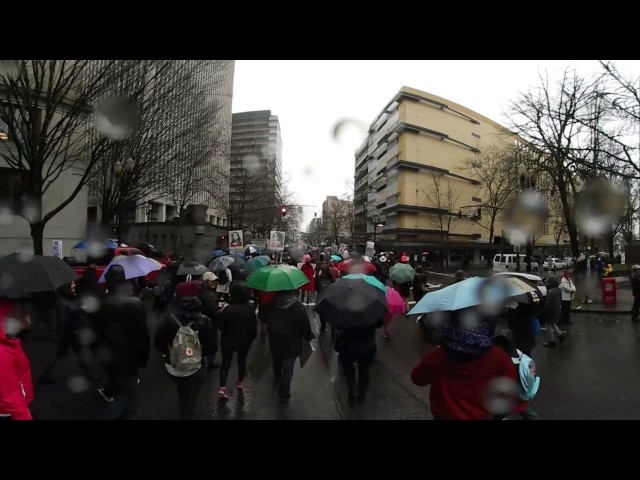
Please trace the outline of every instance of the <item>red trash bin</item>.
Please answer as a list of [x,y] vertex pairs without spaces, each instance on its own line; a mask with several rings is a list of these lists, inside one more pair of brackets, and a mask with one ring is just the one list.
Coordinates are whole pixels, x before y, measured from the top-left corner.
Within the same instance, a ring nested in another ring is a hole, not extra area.
[[617,304],[617,286],[615,278],[602,278],[602,304]]

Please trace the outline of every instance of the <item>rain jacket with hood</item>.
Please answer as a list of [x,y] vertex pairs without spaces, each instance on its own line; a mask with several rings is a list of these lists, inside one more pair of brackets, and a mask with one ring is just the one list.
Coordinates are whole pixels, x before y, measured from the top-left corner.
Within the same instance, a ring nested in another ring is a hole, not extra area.
[[268,332],[271,351],[274,357],[282,359],[298,357],[302,352],[302,343],[303,339],[309,341],[316,337],[312,332],[309,319],[305,309],[302,304],[298,302],[293,292],[279,292],[275,300],[275,308],[269,312],[267,318]]
[[5,330],[5,322],[14,307],[13,301],[0,300],[0,416],[10,415],[13,420],[33,420],[28,406],[33,399],[33,389],[30,364],[19,339],[7,337]]

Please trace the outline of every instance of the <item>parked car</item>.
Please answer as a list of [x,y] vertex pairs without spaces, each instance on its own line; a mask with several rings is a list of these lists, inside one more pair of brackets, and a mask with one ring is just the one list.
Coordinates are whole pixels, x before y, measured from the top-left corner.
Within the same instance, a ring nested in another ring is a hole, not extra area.
[[555,258],[547,259],[543,264],[543,269],[544,271],[553,270],[555,265],[555,270],[564,269],[567,265],[563,260],[553,257]]
[[156,259],[162,258],[165,256],[160,249],[146,242],[141,242],[135,247],[142,251],[145,256]]

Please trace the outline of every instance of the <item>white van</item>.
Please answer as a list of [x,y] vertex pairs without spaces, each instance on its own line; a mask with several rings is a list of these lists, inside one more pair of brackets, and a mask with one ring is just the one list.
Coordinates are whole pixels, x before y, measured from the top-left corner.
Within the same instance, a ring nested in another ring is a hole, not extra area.
[[[498,272],[513,272],[517,271],[516,256],[519,254],[508,253],[506,254],[495,254],[493,261],[493,271]],[[520,253],[520,269],[522,272],[526,272],[526,255]],[[533,259],[531,259],[531,269],[534,273],[539,271],[539,264]]]

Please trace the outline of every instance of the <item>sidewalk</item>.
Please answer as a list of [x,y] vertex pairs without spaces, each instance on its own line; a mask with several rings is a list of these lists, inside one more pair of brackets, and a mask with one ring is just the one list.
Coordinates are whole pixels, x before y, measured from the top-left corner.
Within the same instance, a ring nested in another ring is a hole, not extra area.
[[618,288],[617,293],[617,303],[612,305],[606,305],[602,304],[602,299],[601,294],[593,297],[593,303],[589,304],[582,304],[579,302],[583,299],[574,299],[571,310],[571,312],[582,313],[605,313],[630,315],[634,299],[630,288]]

